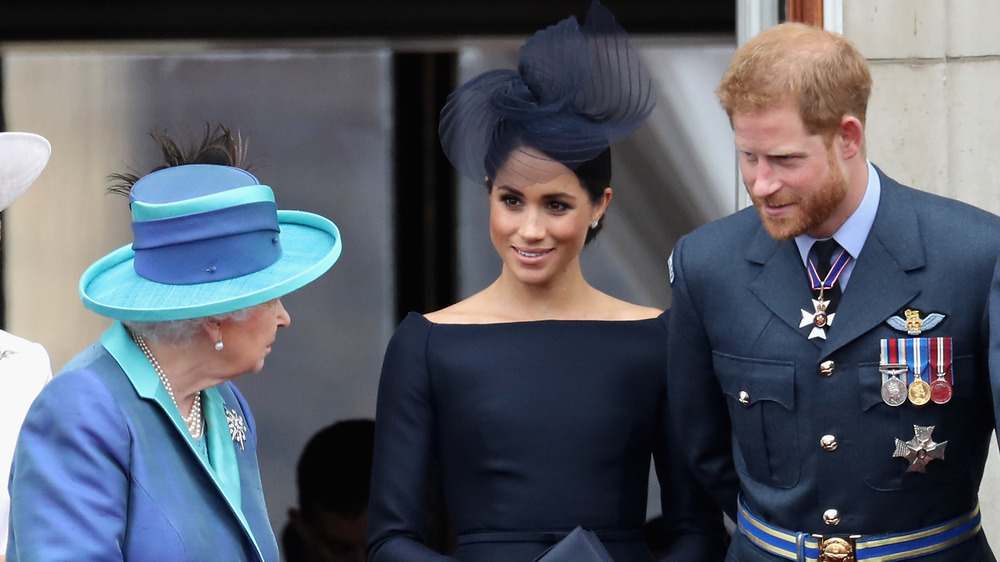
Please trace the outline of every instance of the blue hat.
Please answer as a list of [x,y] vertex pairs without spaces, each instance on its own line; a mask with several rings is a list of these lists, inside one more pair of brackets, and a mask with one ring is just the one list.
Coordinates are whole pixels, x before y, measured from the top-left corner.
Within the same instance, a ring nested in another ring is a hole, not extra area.
[[254,306],[287,294],[318,278],[338,260],[343,246],[337,225],[322,216],[306,212],[277,210],[272,190],[243,169],[217,165],[192,164],[170,167],[152,173],[136,181],[131,190],[134,243],[114,251],[95,262],[83,273],[78,287],[85,307],[113,319],[132,321],[164,321],[204,317]]

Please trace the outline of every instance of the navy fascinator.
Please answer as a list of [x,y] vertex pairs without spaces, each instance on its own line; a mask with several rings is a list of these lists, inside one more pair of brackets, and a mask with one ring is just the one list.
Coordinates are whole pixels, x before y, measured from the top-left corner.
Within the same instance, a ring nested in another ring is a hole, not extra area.
[[536,33],[519,49],[518,70],[492,70],[473,78],[451,93],[441,113],[439,132],[444,152],[460,173],[477,182],[488,181],[510,156],[531,168],[530,160],[547,157],[571,168],[594,158],[614,143],[623,139],[640,126],[656,104],[651,81],[636,52],[629,44],[625,32],[606,8],[594,0],[582,27],[573,16]]

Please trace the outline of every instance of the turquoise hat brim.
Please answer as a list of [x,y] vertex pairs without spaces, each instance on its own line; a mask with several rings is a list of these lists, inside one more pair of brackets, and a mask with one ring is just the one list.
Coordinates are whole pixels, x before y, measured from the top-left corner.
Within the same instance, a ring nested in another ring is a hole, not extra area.
[[80,278],[79,289],[84,306],[103,316],[126,321],[165,321],[204,317],[240,310],[281,297],[308,284],[330,269],[340,256],[342,249],[341,233],[334,223],[323,217],[307,212],[278,210],[282,252],[281,259],[263,270],[231,279],[190,285],[175,285],[153,282],[138,275],[133,267],[134,253],[130,245],[115,250],[88,267]]

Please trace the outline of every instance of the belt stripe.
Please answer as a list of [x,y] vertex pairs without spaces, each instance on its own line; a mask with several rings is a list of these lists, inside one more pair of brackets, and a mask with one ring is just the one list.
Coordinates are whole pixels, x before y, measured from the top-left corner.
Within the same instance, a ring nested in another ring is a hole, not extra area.
[[[944,523],[909,533],[863,537],[857,540],[855,552],[857,561],[880,562],[891,562],[904,560],[941,551],[967,540],[979,532],[981,528],[981,518],[978,504],[970,512]],[[806,533],[794,533],[769,524],[753,515],[740,499],[737,517],[737,524],[740,530],[753,544],[766,551],[786,559],[804,562],[817,562],[820,554],[819,540]]]

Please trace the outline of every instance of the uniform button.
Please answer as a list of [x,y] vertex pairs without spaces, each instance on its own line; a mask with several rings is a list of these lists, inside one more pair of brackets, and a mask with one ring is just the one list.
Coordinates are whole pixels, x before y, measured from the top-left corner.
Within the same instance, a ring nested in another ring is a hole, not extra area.
[[837,449],[838,445],[837,438],[833,435],[828,434],[821,437],[820,442],[822,448],[827,451],[833,451]]
[[820,363],[819,373],[824,377],[830,377],[834,372],[836,367],[835,362],[831,360],[827,360]]
[[744,390],[739,391],[739,402],[744,405],[749,405],[750,403],[750,397],[748,393]]
[[840,522],[840,518],[838,510],[834,509],[827,509],[823,514],[823,518],[826,525],[831,526],[837,526]]

